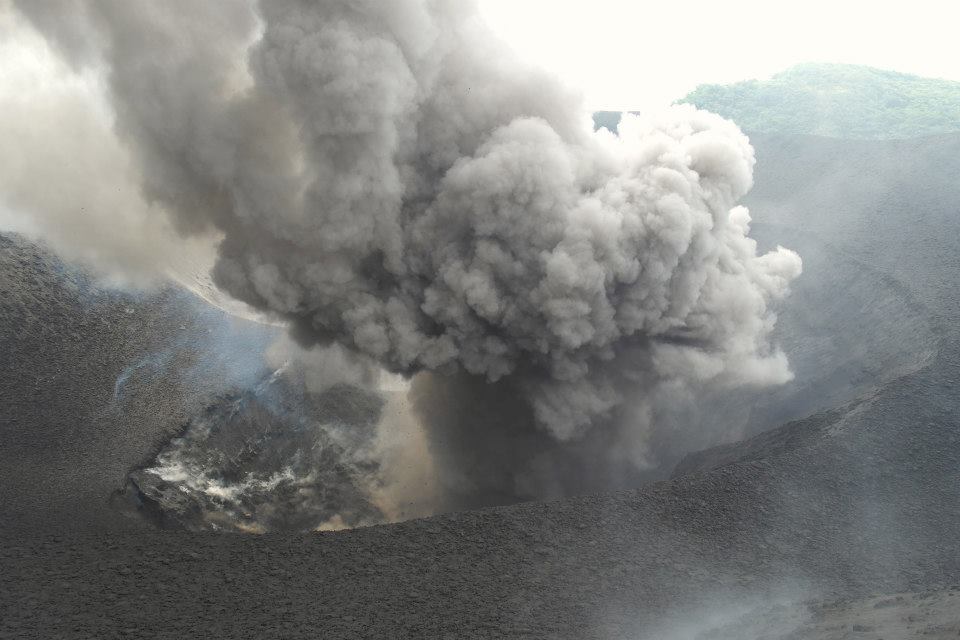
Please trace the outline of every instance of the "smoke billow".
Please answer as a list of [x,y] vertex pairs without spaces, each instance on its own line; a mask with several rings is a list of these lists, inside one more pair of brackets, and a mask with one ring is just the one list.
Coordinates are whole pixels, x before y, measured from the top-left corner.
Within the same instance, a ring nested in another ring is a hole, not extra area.
[[418,376],[412,393],[437,457],[448,457],[454,494],[498,496],[561,494],[579,488],[557,485],[567,463],[602,476],[601,461],[624,469],[656,466],[658,442],[670,440],[669,406],[706,388],[777,384],[791,378],[786,359],[768,340],[776,318],[770,307],[801,269],[799,256],[783,248],[757,256],[746,210],[736,203],[752,186],[753,149],[734,124],[684,105],[654,117],[625,116],[617,134],[593,130],[578,98],[550,76],[519,62],[487,31],[472,3],[448,0],[359,1],[243,0],[215,3],[140,0],[28,1],[16,6],[77,64],[105,68],[119,137],[136,160],[143,194],[183,234],[220,234],[214,278],[232,296],[289,322],[301,343],[335,343],[395,373]]

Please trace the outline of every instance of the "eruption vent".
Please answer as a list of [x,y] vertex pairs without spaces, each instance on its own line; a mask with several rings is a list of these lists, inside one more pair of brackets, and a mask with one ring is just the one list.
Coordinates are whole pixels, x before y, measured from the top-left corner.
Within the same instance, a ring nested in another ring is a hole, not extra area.
[[[436,0],[303,0],[198,2],[138,0],[28,1],[17,5],[71,59],[106,68],[117,131],[139,163],[143,194],[185,234],[213,231],[221,236],[214,274],[217,284],[242,302],[290,322],[303,343],[338,343],[397,373],[433,372],[415,391],[424,421],[440,416],[446,423],[426,425],[437,445],[466,431],[436,395],[507,392],[519,434],[490,436],[507,447],[590,440],[639,466],[654,464],[659,407],[706,386],[779,384],[791,378],[785,356],[768,342],[775,318],[769,307],[800,271],[799,256],[783,248],[759,257],[748,233],[749,214],[735,203],[751,188],[754,156],[747,139],[731,122],[684,105],[652,118],[625,116],[617,134],[593,130],[578,97],[548,75],[523,65],[488,32],[471,2]],[[545,465],[540,451],[512,451],[499,481],[510,492],[545,493],[515,472]],[[500,449],[488,444],[484,454],[495,460]],[[503,424],[477,427],[503,432]]]

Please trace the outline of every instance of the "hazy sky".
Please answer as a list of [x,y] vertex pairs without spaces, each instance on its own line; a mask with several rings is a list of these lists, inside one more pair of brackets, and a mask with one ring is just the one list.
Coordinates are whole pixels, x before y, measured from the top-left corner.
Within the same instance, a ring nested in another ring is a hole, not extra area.
[[527,58],[553,70],[584,91],[590,107],[600,109],[638,109],[671,102],[699,84],[766,77],[793,64],[808,61],[857,63],[928,76],[960,80],[960,46],[957,33],[960,22],[960,0],[873,0],[807,0],[788,3],[776,0],[648,1],[637,0],[480,0],[484,13],[499,33]]

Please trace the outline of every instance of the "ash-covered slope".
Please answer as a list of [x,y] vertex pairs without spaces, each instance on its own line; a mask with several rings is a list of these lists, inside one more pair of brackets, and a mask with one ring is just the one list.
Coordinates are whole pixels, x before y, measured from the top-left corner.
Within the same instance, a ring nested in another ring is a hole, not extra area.
[[[873,142],[785,136],[753,137],[758,153],[756,187],[749,197],[749,205],[758,213],[753,235],[763,244],[785,239],[796,244],[805,257],[805,273],[794,286],[789,310],[782,314],[778,334],[791,358],[797,379],[771,395],[799,393],[802,385],[829,401],[817,408],[827,409],[843,401],[841,390],[866,390],[933,359],[937,351],[953,352],[956,348],[960,304],[955,293],[960,267],[956,244],[960,225],[960,159],[960,134],[901,141]],[[883,288],[866,286],[867,275],[875,274],[874,283],[884,282]],[[844,314],[828,313],[835,307],[846,307]]]
[[677,628],[701,628],[705,639],[714,625],[729,629],[731,617],[763,615],[785,634],[812,622],[803,601],[860,598],[873,593],[943,589],[960,582],[960,477],[955,405],[933,407],[936,381],[927,369],[886,387],[804,441],[629,492],[472,512],[324,535],[292,536],[237,536],[157,533],[17,541],[3,547],[3,628],[14,636],[104,637],[124,630],[126,636],[169,638],[215,633],[222,637],[255,637],[422,638],[665,638]]
[[[126,294],[101,288],[79,270],[63,265],[44,250],[19,237],[0,235],[0,484],[0,528],[19,531],[127,528],[139,523],[123,516],[110,504],[112,492],[123,486],[127,472],[146,461],[216,394],[260,375],[260,353],[277,330],[232,318],[179,289],[167,288],[152,293]],[[218,348],[233,341],[234,348]]]
[[[909,140],[880,142],[841,140],[808,136],[751,136],[757,152],[756,186],[746,200],[756,217],[752,234],[762,245],[787,241],[804,256],[804,274],[793,284],[789,301],[780,313],[776,334],[790,357],[796,379],[769,394],[752,408],[751,432],[835,406],[931,361],[941,348],[953,349],[960,309],[955,291],[960,272],[956,241],[960,230],[960,135],[954,134]],[[771,420],[793,400],[800,412],[791,410]]]
[[[902,505],[870,509],[893,522],[925,522],[945,536],[953,535],[960,499],[952,488],[957,479],[947,463],[941,469],[947,474],[932,473],[928,465],[960,455],[960,409],[956,392],[960,377],[960,301],[955,294],[960,268],[956,247],[960,221],[960,184],[956,181],[960,135],[892,142],[858,142],[809,137],[754,137],[758,152],[757,187],[750,196],[752,208],[761,213],[754,231],[762,243],[766,237],[788,237],[805,251],[805,271],[777,328],[797,372],[797,379],[753,407],[754,419],[775,403],[779,394],[804,399],[819,389],[823,411],[745,440],[688,455],[676,468],[675,477],[760,461],[772,464],[810,464],[810,472],[845,466],[844,485],[870,498],[901,496]],[[857,283],[870,272],[898,296],[883,298]],[[836,489],[818,485],[816,472],[802,491],[808,497]],[[868,388],[853,401],[839,404],[828,401],[864,388]],[[819,309],[846,308],[845,314],[818,314]],[[889,540],[900,541],[902,530],[894,526]],[[942,515],[950,524],[941,530],[935,519]],[[810,304],[830,297],[835,305]],[[927,501],[930,495],[938,496],[940,506]],[[808,348],[818,338],[825,348]],[[835,264],[847,260],[847,268],[839,271]],[[860,340],[867,349],[850,348]],[[815,323],[831,331],[817,333]],[[907,313],[897,304],[907,302]]]
[[102,288],[78,269],[61,263],[42,248],[16,236],[0,236],[0,361],[4,362],[0,420],[0,528],[10,533],[66,530],[122,530],[155,526],[195,529],[260,530],[355,526],[385,519],[372,501],[377,463],[370,451],[383,401],[377,394],[344,384],[311,393],[300,378],[303,371],[270,371],[264,352],[284,331],[237,318],[172,285],[154,292],[130,294]]

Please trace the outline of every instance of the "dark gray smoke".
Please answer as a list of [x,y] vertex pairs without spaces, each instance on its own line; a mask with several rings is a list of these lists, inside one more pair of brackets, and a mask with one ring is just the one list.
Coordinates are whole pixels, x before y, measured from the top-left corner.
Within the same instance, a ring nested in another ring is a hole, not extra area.
[[[22,0],[16,6],[74,61],[106,68],[117,130],[139,163],[143,192],[185,234],[214,232],[222,236],[214,273],[217,284],[239,299],[290,322],[301,341],[340,344],[397,373],[433,372],[415,384],[416,403],[438,458],[452,457],[466,495],[482,484],[487,495],[568,492],[537,469],[563,467],[567,458],[596,446],[615,468],[656,466],[656,441],[665,437],[661,409],[696,394],[703,387],[780,384],[791,377],[785,356],[768,341],[776,318],[769,307],[801,270],[798,255],[781,248],[760,257],[748,233],[749,214],[735,203],[752,187],[753,149],[733,123],[683,105],[652,119],[626,115],[617,134],[593,130],[578,98],[550,76],[522,64],[487,31],[472,3],[447,0],[235,0],[220,2],[129,0]],[[470,405],[499,423],[485,425],[461,412]]]

